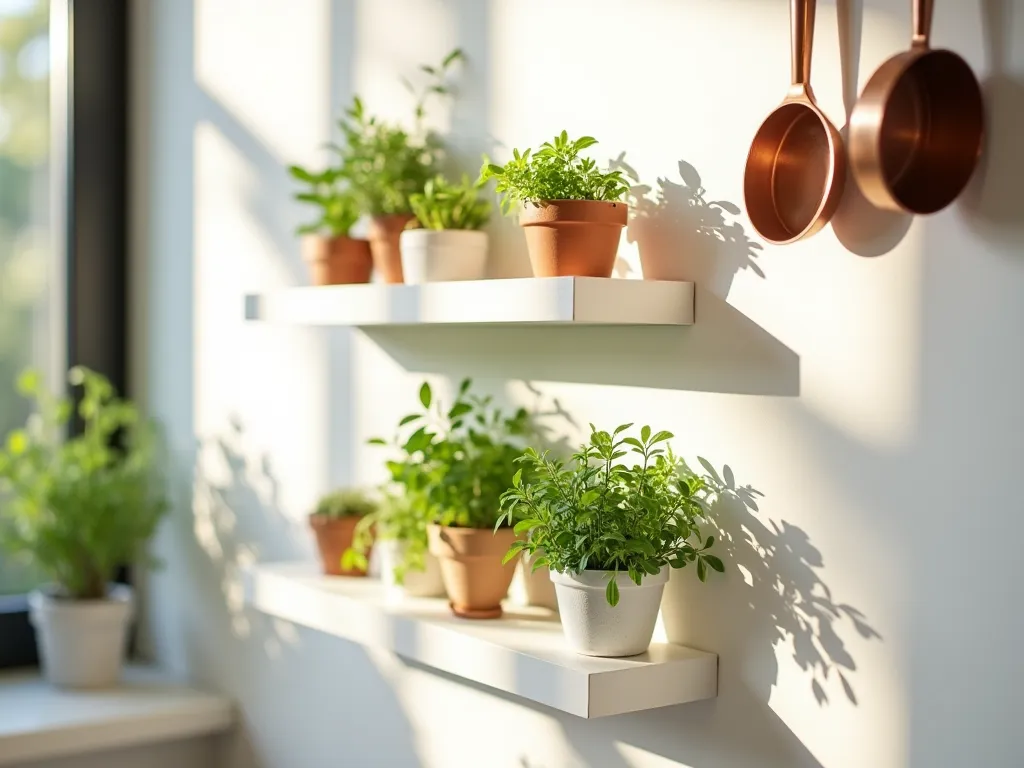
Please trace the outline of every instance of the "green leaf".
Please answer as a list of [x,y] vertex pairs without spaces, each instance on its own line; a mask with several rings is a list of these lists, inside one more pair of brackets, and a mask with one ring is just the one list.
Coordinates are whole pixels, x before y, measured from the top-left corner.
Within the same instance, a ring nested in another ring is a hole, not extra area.
[[619,601],[619,589],[617,583],[616,574],[614,571],[610,576],[606,589],[606,599],[609,605],[613,607],[617,605]]
[[518,540],[513,542],[508,551],[502,559],[502,565],[506,564],[519,555],[521,551],[526,545],[525,541]]
[[472,383],[471,379],[466,378],[461,381],[459,388],[459,396],[465,395],[470,388]]
[[530,518],[521,521],[514,526],[514,533],[521,534],[527,532],[531,529],[542,525],[542,521],[534,518]]
[[442,66],[446,68],[455,61],[465,58],[463,52],[460,48],[455,48],[442,60]]
[[651,444],[661,442],[673,438],[674,436],[671,432],[667,431],[660,431],[656,434],[655,434],[651,440]]
[[399,423],[399,428],[413,422],[422,417],[418,414],[409,414],[401,419]]
[[473,410],[473,406],[467,403],[456,403],[450,410],[447,416],[449,420],[454,420],[472,411]]
[[708,549],[709,548],[714,544],[715,540],[714,536],[709,536],[704,544],[704,549]]
[[367,443],[369,445],[382,446],[386,446],[387,442],[382,438],[376,437],[368,440]]
[[613,433],[613,436],[616,436],[621,433],[633,426],[632,422],[627,424],[621,425],[616,428]]
[[588,136],[584,136],[574,141],[574,148],[577,152],[598,143],[594,137]]
[[419,400],[424,408],[429,408],[432,401],[432,392],[429,383],[424,382],[421,387],[419,393]]
[[648,441],[651,434],[651,430],[650,426],[644,425],[641,430],[641,440],[645,445]]
[[523,470],[521,467],[513,476],[512,483],[515,488],[519,488],[521,485]]
[[704,558],[699,558],[697,561],[697,573],[698,579],[702,582],[706,582],[706,570]]
[[720,573],[724,573],[725,570],[723,562],[716,556],[712,555],[704,555],[702,560],[708,564],[711,568]]

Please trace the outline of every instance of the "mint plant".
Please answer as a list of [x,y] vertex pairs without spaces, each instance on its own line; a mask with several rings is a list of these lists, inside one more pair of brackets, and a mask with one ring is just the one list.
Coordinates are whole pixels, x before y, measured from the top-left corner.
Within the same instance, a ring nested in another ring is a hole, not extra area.
[[319,219],[301,226],[297,230],[297,234],[324,234],[334,237],[347,235],[361,215],[360,206],[354,194],[342,187],[343,174],[340,169],[330,168],[318,173],[310,171],[297,165],[291,165],[288,170],[291,176],[306,186],[308,190],[294,194],[294,199],[315,206],[319,209]]
[[[70,399],[49,394],[38,372],[26,371],[17,379],[18,393],[35,401],[38,410],[23,429],[12,432],[0,454],[0,544],[17,557],[26,557],[56,584],[60,596],[76,599],[103,599],[118,568],[144,556],[143,547],[169,506],[161,476],[155,425],[144,420],[134,405],[117,397],[110,382],[99,374],[78,366],[69,372],[68,381],[82,393],[76,410]],[[65,431],[75,410],[83,425],[81,434],[68,438]]]
[[[639,437],[623,436],[633,424],[625,424],[610,433],[591,426],[591,437],[572,457],[570,466],[530,448],[518,460],[522,468],[514,475],[511,488],[501,497],[502,513],[497,525],[514,524],[516,532],[527,536],[513,543],[505,558],[506,563],[522,551],[530,553],[534,569],[546,565],[558,572],[577,574],[587,570],[609,571],[605,597],[612,607],[618,604],[619,592],[615,574],[624,570],[638,586],[646,575],[656,575],[662,567],[682,568],[694,562],[698,579],[705,582],[708,568],[724,573],[722,560],[709,553],[715,537],[703,538],[699,527],[708,514],[701,498],[707,491],[703,480],[691,472],[674,456],[668,443],[673,434],[663,430],[654,434],[648,425],[640,430]],[[631,465],[622,462],[627,455],[637,462]]]
[[422,226],[431,230],[477,230],[485,226],[490,216],[491,207],[489,202],[480,199],[479,194],[482,184],[478,182],[473,184],[465,174],[459,184],[447,181],[444,176],[440,175],[426,182],[422,192],[410,196],[411,208]]
[[497,179],[496,190],[502,197],[502,210],[507,214],[528,202],[538,204],[546,201],[565,200],[621,201],[630,188],[621,170],[600,170],[594,160],[580,155],[582,151],[598,143],[594,137],[586,136],[571,141],[565,130],[534,153],[530,148],[521,153],[518,149],[513,149],[513,158],[502,166],[485,161],[479,179],[484,182],[492,178]]
[[450,68],[464,57],[460,49],[455,49],[446,56],[438,67],[423,65],[419,68],[430,77],[427,83],[417,91],[407,80],[402,80],[416,97],[413,129],[408,130],[400,125],[381,120],[367,113],[362,100],[357,96],[339,124],[344,140],[343,145],[333,147],[340,157],[340,173],[348,182],[361,208],[371,215],[411,214],[410,196],[423,190],[427,182],[437,174],[443,150],[440,138],[423,127],[427,103],[432,96],[444,96],[451,92],[446,80]]
[[361,489],[338,489],[322,496],[311,515],[317,517],[335,520],[347,517],[355,517],[364,518],[374,513],[377,509],[377,502]]

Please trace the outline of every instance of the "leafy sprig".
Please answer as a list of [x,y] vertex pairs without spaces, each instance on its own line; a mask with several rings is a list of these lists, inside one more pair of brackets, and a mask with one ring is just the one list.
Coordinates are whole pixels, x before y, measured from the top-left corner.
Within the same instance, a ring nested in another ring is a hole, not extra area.
[[485,161],[481,171],[481,181],[497,179],[496,190],[502,198],[502,210],[507,214],[528,202],[538,204],[545,201],[568,200],[621,201],[630,188],[620,169],[601,171],[593,159],[580,156],[582,151],[598,143],[594,137],[586,136],[570,140],[565,130],[534,153],[530,148],[522,152],[513,149],[513,158],[503,166]]
[[[534,569],[546,564],[556,571],[577,574],[587,570],[609,571],[605,597],[611,606],[618,604],[619,590],[615,574],[624,571],[638,586],[646,575],[656,575],[662,567],[682,568],[694,562],[699,580],[705,581],[708,568],[724,572],[722,561],[708,552],[714,543],[714,536],[703,537],[699,526],[708,514],[700,499],[705,491],[704,481],[692,473],[680,471],[685,465],[674,456],[668,443],[673,435],[665,430],[655,433],[645,425],[637,437],[626,435],[632,424],[625,424],[610,433],[591,426],[590,439],[573,455],[569,466],[531,448],[518,460],[522,468],[514,474],[512,486],[501,498],[503,514],[498,525],[515,522],[515,531],[527,537],[514,542],[506,556],[506,563],[523,550],[531,555]],[[637,462],[631,465],[622,462],[628,455]]]
[[356,488],[348,488],[335,490],[321,497],[312,513],[312,516],[334,519],[349,517],[363,518],[375,512],[379,504],[363,490]]
[[295,194],[293,199],[319,207],[319,220],[300,226],[297,230],[297,234],[310,234],[325,233],[330,236],[346,236],[362,214],[356,195],[342,187],[343,174],[341,169],[329,168],[319,173],[313,172],[293,164],[288,170],[291,176],[306,186],[307,190]]
[[427,181],[422,192],[410,196],[410,204],[413,212],[423,227],[433,230],[476,230],[485,226],[490,216],[491,207],[489,202],[480,199],[479,194],[482,183],[472,183],[465,174],[459,184],[450,182],[440,175]]

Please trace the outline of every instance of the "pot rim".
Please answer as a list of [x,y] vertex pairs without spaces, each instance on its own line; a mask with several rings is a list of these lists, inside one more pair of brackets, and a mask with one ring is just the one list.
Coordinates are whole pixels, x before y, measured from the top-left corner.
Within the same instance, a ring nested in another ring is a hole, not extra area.
[[29,592],[28,597],[29,606],[33,609],[48,608],[84,608],[131,604],[134,598],[134,589],[130,585],[118,583],[109,583],[107,597],[98,599],[74,599],[55,596],[57,588],[54,584],[43,585]]
[[[550,569],[550,577],[554,583],[569,587],[592,590],[604,590],[607,586],[609,570],[589,570],[576,574]],[[653,588],[664,586],[669,580],[671,568],[663,565],[656,575],[645,574],[640,585],[635,584],[626,571],[618,571],[616,580],[620,590]]]

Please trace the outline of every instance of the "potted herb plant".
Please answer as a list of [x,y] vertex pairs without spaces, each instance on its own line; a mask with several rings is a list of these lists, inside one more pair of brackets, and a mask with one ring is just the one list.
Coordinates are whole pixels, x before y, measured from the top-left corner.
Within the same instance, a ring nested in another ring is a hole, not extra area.
[[[144,420],[133,404],[118,397],[107,378],[78,366],[69,372],[68,381],[81,395],[76,408],[69,399],[51,394],[37,372],[27,371],[18,378],[19,393],[35,400],[38,409],[23,429],[10,434],[0,454],[0,543],[15,556],[28,559],[35,569],[53,581],[29,595],[29,617],[34,626],[44,673],[53,684],[66,687],[103,687],[113,685],[120,675],[133,609],[133,591],[128,585],[114,583],[117,569],[146,559],[143,549],[169,506],[161,477],[155,424]],[[74,413],[81,422],[81,432],[68,437],[67,428]]]
[[[699,527],[706,513],[700,498],[705,491],[703,481],[685,469],[668,448],[669,432],[654,432],[647,425],[640,430],[639,437],[623,436],[632,425],[626,424],[610,433],[593,428],[588,442],[579,449],[569,466],[529,448],[521,459],[523,474],[515,473],[512,487],[502,496],[502,526],[519,517],[514,530],[527,536],[512,543],[505,559],[510,562],[524,551],[536,556],[533,567],[549,564],[567,643],[578,653],[594,656],[627,656],[642,653],[649,648],[669,570],[695,564],[697,576],[703,583],[709,569],[725,571],[720,559],[709,553],[714,537],[703,539]],[[636,462],[631,465],[622,461],[628,454]]]
[[428,519],[422,494],[410,493],[387,495],[375,511],[366,516],[357,524],[352,548],[347,551],[343,559],[344,567],[366,569],[371,545],[378,564],[382,581],[387,587],[410,596],[425,597],[436,597],[445,595],[439,562],[427,549],[427,529]]
[[335,147],[340,156],[340,167],[362,208],[371,217],[368,233],[374,265],[386,283],[403,283],[400,234],[415,219],[409,197],[423,190],[427,182],[437,174],[442,152],[442,144],[438,136],[425,128],[423,122],[429,97],[450,93],[445,78],[450,67],[463,56],[458,48],[449,53],[438,67],[424,65],[419,68],[431,78],[424,87],[415,93],[414,125],[412,131],[368,114],[360,98],[356,97],[339,124],[344,140],[343,146]]
[[502,208],[507,213],[517,213],[525,234],[533,272],[536,277],[567,276],[610,277],[614,268],[621,233],[627,222],[628,206],[623,199],[630,188],[621,170],[600,170],[593,159],[582,157],[580,153],[598,142],[588,135],[572,141],[564,131],[535,152],[514,150],[512,159],[502,166],[484,161],[480,180],[497,179],[496,191],[502,196]]
[[494,526],[500,515],[500,496],[509,486],[522,440],[528,429],[528,416],[523,408],[509,417],[493,406],[491,398],[470,395],[471,381],[462,381],[454,402],[449,408],[434,398],[429,383],[423,383],[418,394],[422,410],[401,420],[406,435],[398,441],[403,459],[388,463],[394,479],[408,491],[421,495],[430,522],[427,528],[428,550],[440,560],[443,581],[453,613],[464,618],[496,618],[502,615],[501,601],[505,598],[515,572],[515,561],[502,562],[502,557],[517,536],[509,526]]
[[316,173],[293,164],[288,170],[293,178],[307,186],[306,190],[296,194],[295,199],[316,206],[319,210],[319,219],[298,228],[297,233],[302,236],[303,259],[309,266],[313,285],[368,283],[371,277],[372,263],[368,240],[350,238],[349,233],[360,217],[360,208],[355,196],[340,186],[342,170],[332,168]]
[[324,573],[328,575],[366,576],[365,564],[343,563],[343,556],[352,546],[356,527],[360,520],[375,512],[377,508],[376,502],[360,489],[340,489],[322,496],[308,520],[315,535]]
[[410,196],[410,205],[422,228],[404,230],[400,238],[404,276],[407,283],[482,279],[485,273],[488,241],[487,234],[481,230],[490,218],[490,204],[479,197],[480,183],[473,183],[464,175],[460,183],[452,183],[440,175],[427,182],[422,192]]

